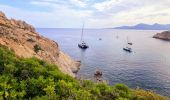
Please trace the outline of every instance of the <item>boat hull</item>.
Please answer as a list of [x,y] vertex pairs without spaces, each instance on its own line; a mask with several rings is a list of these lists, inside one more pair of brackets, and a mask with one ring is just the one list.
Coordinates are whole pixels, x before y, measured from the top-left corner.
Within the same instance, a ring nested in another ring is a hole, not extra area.
[[127,44],[132,45],[134,44],[129,42],[129,43]]
[[86,49],[90,47],[86,45],[85,45],[78,44],[78,47],[82,49]]
[[132,52],[132,50],[131,49],[123,48],[123,50],[128,52]]

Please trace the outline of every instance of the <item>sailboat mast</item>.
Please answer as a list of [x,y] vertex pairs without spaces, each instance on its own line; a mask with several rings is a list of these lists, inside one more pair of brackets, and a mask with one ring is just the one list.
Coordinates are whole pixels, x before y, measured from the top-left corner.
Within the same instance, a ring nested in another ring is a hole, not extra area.
[[127,43],[129,43],[129,40],[127,35]]
[[84,22],[83,24],[81,37],[81,43],[83,39],[84,29]]

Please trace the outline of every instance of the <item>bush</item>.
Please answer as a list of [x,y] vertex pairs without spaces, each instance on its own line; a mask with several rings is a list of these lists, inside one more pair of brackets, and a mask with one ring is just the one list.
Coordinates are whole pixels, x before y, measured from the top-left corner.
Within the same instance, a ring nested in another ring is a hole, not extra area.
[[[58,70],[57,66],[49,64],[44,61],[40,60],[36,58],[20,58],[16,57],[14,53],[7,48],[5,47],[0,46],[0,99],[9,100],[31,99],[36,100],[168,100],[168,98],[161,96],[149,91],[139,90],[133,90],[129,89],[126,85],[120,84],[118,84],[114,86],[110,86],[106,84],[102,83],[95,83],[91,81],[87,80],[81,80],[79,81],[65,74],[64,74]],[[36,46],[35,46],[35,48],[40,48]]]
[[170,100],[168,98],[154,93],[155,92],[149,91],[145,91],[141,89],[136,89],[138,90],[134,90],[134,92],[136,96],[137,100]]
[[34,50],[37,54],[39,51],[40,50],[42,50],[40,46],[37,44],[34,45]]

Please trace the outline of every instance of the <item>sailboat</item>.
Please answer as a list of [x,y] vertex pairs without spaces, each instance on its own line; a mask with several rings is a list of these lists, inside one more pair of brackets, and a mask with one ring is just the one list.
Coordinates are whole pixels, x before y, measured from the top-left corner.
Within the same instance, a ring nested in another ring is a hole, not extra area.
[[132,52],[132,48],[129,46],[133,44],[132,43],[128,41],[128,37],[127,39],[127,46],[123,48],[123,50],[128,52]]
[[126,46],[126,47],[122,49],[128,52],[132,52],[132,49],[130,47]]
[[90,47],[83,41],[84,29],[84,23],[82,29],[82,30],[80,44],[79,42],[78,47],[82,49],[86,49]]

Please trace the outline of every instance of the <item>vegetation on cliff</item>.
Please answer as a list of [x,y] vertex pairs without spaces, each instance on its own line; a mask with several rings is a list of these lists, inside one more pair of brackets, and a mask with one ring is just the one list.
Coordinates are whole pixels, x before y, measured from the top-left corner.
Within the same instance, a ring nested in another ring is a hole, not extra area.
[[114,86],[110,86],[104,83],[96,83],[86,80],[81,80],[79,81],[59,71],[56,67],[56,65],[52,65],[45,62],[36,58],[21,58],[17,57],[14,53],[7,48],[6,47],[0,46],[0,99],[3,100],[14,100],[23,99],[44,100],[168,100],[168,98],[155,94],[153,92],[141,90],[136,90],[130,89],[126,86],[122,84],[118,84]]
[[24,21],[12,19],[8,19],[3,12],[0,11],[0,44],[5,46],[8,47],[14,51],[17,56],[27,58],[33,57],[33,56],[53,64],[58,65],[59,65],[58,69],[62,71],[62,72],[70,75],[74,77],[74,72],[78,71],[80,64],[79,62],[75,61],[66,54],[61,51],[58,44],[54,41],[49,39],[42,36],[37,32],[33,26],[28,24]]

